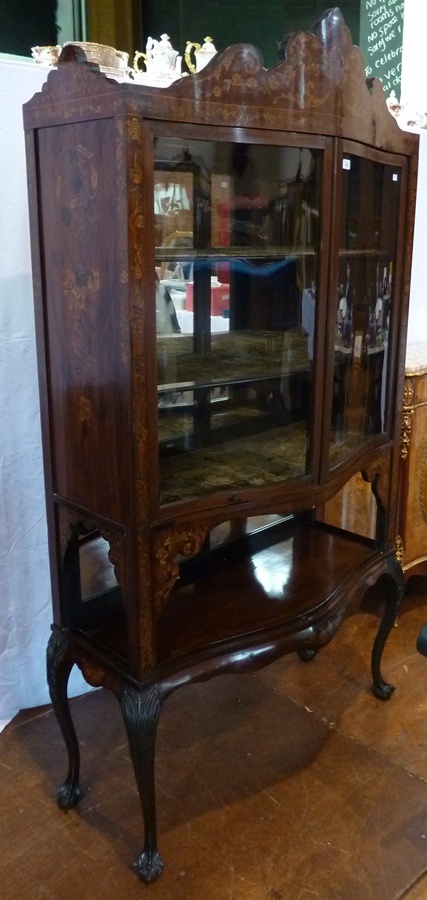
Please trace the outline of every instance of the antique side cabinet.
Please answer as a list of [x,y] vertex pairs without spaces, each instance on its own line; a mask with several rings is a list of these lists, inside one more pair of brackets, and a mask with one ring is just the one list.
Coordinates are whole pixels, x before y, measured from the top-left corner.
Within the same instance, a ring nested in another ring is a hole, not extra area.
[[[166,89],[113,81],[88,63],[79,47],[66,47],[42,90],[24,106],[47,506],[54,610],[48,653],[48,676],[52,700],[69,751],[69,774],[57,793],[60,807],[71,808],[80,799],[78,745],[67,702],[67,680],[75,663],[90,684],[107,686],[117,695],[124,717],[144,816],[145,844],[135,866],[143,881],[155,880],[163,866],[157,847],[154,784],[154,734],[163,700],[178,687],[228,671],[247,671],[294,650],[306,662],[333,637],[349,607],[379,582],[385,607],[372,652],[373,691],[385,700],[393,690],[380,673],[381,654],[396,613],[405,582],[392,545],[396,532],[396,489],[418,139],[401,131],[388,111],[380,82],[365,81],[364,64],[339,11],[333,8],[321,18],[314,33],[294,33],[288,40],[283,62],[267,71],[256,48],[241,43],[216,56],[200,74],[179,80]],[[376,502],[375,540],[322,524],[317,512],[358,471],[371,486]]]
[[400,463],[399,468],[399,512],[396,542],[396,552],[406,579],[414,575],[426,576],[427,572],[427,345],[425,342],[407,345],[401,428]]

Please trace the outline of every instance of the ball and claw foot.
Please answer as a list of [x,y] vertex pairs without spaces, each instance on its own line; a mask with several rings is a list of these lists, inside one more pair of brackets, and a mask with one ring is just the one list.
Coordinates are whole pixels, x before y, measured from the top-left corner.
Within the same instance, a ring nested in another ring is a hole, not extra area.
[[144,851],[133,864],[133,866],[141,880],[146,883],[152,882],[158,879],[162,873],[164,866],[163,862],[158,851]]
[[372,687],[372,691],[375,697],[379,699],[384,701],[389,699],[392,695],[395,689],[393,685],[389,684],[386,682],[382,682],[378,684],[374,683]]
[[306,647],[308,648],[300,648],[297,652],[298,657],[304,662],[308,662],[313,660],[317,654],[317,649]]
[[67,780],[57,789],[56,795],[57,805],[63,810],[68,810],[74,808],[82,797],[83,793],[79,785]]

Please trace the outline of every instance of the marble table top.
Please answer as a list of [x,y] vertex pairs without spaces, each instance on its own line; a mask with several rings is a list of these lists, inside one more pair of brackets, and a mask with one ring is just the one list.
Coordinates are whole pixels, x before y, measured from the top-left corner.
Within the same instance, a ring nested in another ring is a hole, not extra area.
[[408,344],[406,350],[405,373],[408,375],[419,375],[427,373],[427,342],[412,343]]

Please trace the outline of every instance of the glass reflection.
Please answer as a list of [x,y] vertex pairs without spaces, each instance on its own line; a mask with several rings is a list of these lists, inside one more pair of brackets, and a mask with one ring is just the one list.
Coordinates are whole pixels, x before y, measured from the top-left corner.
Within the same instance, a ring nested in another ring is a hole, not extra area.
[[124,638],[126,631],[126,616],[122,594],[117,580],[114,566],[110,558],[110,545],[100,534],[95,524],[86,519],[84,525],[78,520],[70,527],[69,512],[60,507],[58,513],[64,533],[70,531],[70,537],[64,554],[61,572],[62,600],[62,608],[61,613],[64,624],[68,627],[83,631],[93,640],[126,658],[127,654]]
[[254,554],[252,561],[254,566],[254,576],[270,599],[277,599],[283,602],[285,588],[290,578],[292,569],[292,560],[285,557],[289,554],[284,553],[283,544],[276,550],[271,550]]
[[343,181],[338,265],[332,417],[331,463],[334,465],[363,443],[387,431],[386,410],[386,388],[390,330],[392,322],[393,275],[396,254],[398,213],[401,183],[401,173],[394,167],[355,156],[346,156],[343,161]]
[[158,373],[158,414],[161,503],[169,503],[217,491],[265,485],[310,473],[310,425],[312,399],[316,287],[318,276],[319,217],[322,152],[305,148],[189,141],[185,147],[175,138],[155,138],[154,207],[156,226],[156,309]]

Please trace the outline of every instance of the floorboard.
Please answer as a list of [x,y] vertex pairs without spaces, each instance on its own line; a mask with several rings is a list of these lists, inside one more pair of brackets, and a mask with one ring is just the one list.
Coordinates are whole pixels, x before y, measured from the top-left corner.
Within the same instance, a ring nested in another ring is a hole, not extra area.
[[415,651],[416,636],[427,618],[427,581],[415,578],[409,583],[401,618],[391,634],[383,659],[383,674],[397,687],[392,699],[384,704],[370,693],[369,657],[379,612],[370,595],[361,610],[349,616],[333,640],[308,664],[291,655],[252,675],[225,676],[180,690],[165,703],[159,724],[156,764],[159,843],[166,867],[160,880],[147,888],[131,870],[142,842],[142,821],[125,734],[117,701],[107,691],[96,691],[72,702],[73,715],[81,745],[83,798],[78,808],[65,814],[56,807],[53,794],[66,772],[65,750],[51,707],[22,711],[0,736],[0,895],[8,900],[143,900],[309,900],[427,900],[427,660]]

